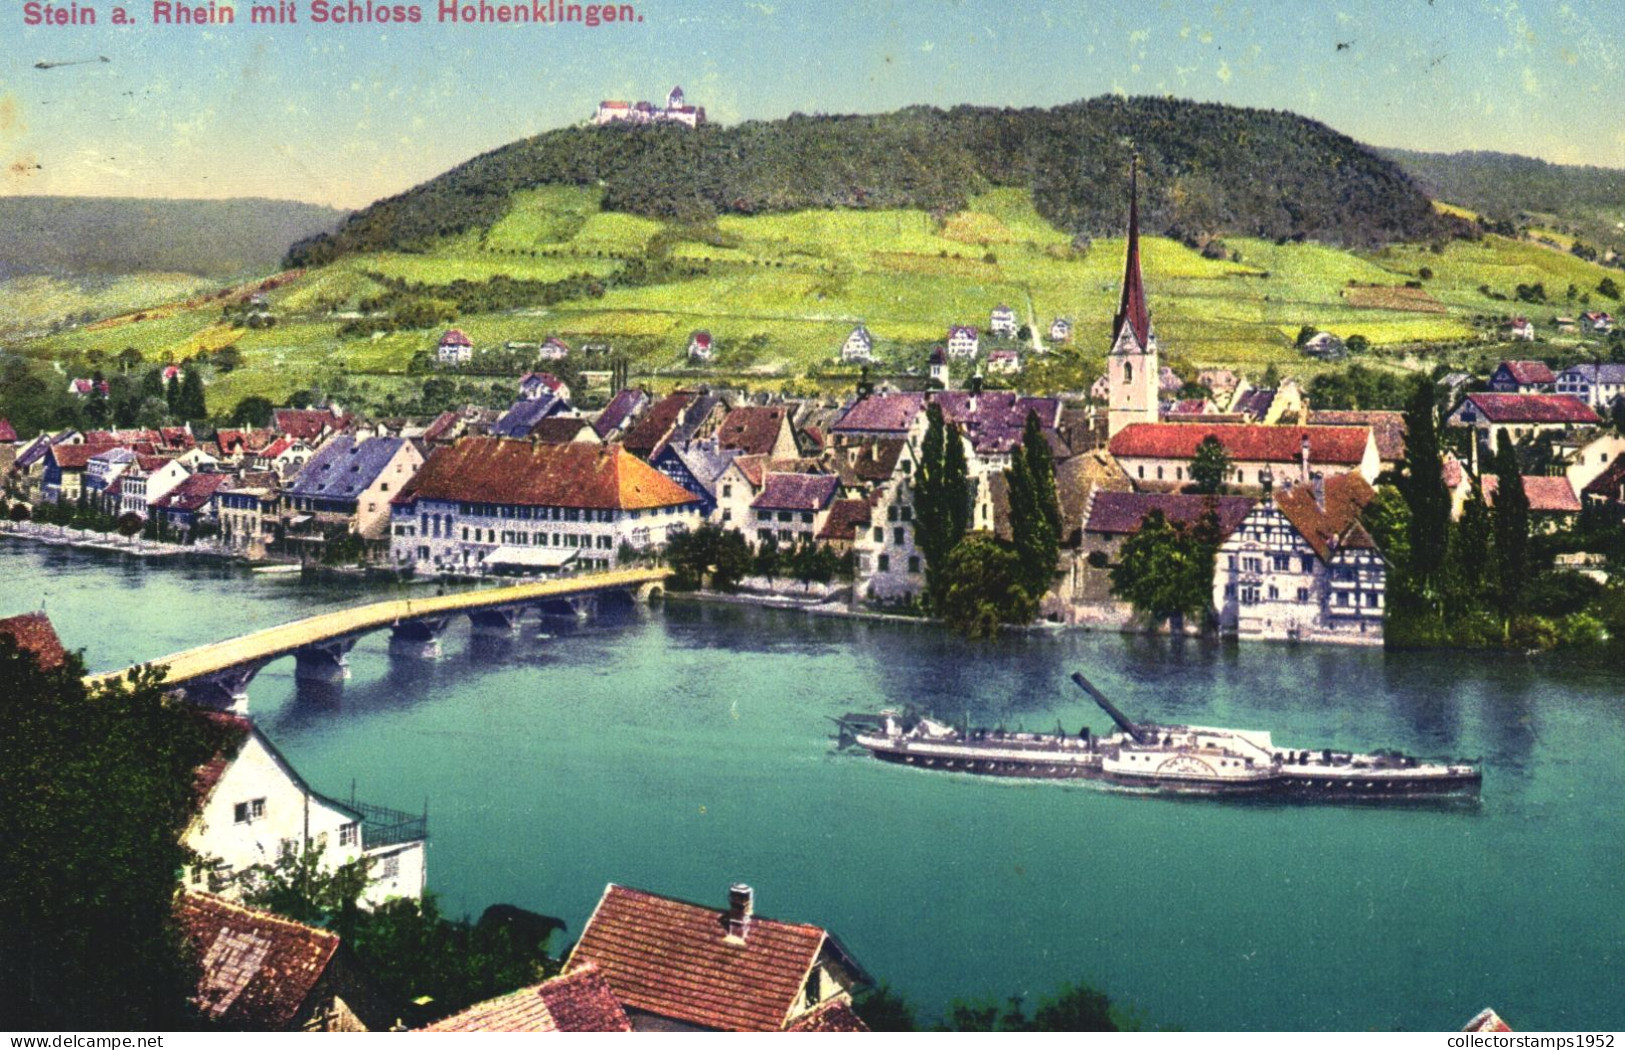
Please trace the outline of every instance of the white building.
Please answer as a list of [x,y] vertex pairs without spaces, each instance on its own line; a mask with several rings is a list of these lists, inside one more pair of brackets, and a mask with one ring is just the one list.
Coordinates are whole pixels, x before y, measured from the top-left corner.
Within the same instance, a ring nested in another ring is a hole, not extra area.
[[200,806],[182,839],[203,861],[187,872],[191,888],[218,892],[229,897],[241,896],[245,873],[258,866],[274,866],[281,857],[309,848],[322,850],[322,866],[328,870],[365,858],[369,863],[370,881],[361,901],[371,907],[394,897],[420,899],[426,884],[426,818],[356,802],[344,803],[323,796],[312,790],[271,743],[246,717],[214,714],[236,739],[235,750],[220,755],[198,771]]
[[1007,305],[1001,304],[991,310],[989,328],[994,337],[1014,338],[1018,331],[1016,312]]
[[1616,400],[1625,395],[1625,364],[1609,363],[1576,364],[1557,374],[1554,388],[1558,394],[1566,394],[1578,398],[1599,413],[1610,411]]
[[1073,324],[1070,319],[1062,317],[1055,317],[1052,322],[1049,329],[1049,342],[1054,343],[1070,343],[1073,338]]
[[473,436],[436,450],[392,505],[392,562],[422,572],[482,573],[504,568],[552,572],[563,568],[606,569],[617,565],[623,545],[639,551],[663,545],[672,535],[701,525],[700,499],[618,445],[554,444]]
[[974,359],[979,354],[979,331],[973,326],[954,325],[949,328],[946,345],[948,356],[951,358]]
[[472,360],[474,346],[470,338],[461,329],[451,329],[444,333],[437,346],[437,361],[441,364],[464,364]]
[[1361,475],[1350,473],[1276,492],[1253,509],[1219,549],[1216,560],[1213,599],[1222,632],[1246,639],[1284,639],[1380,645],[1383,639],[1386,563],[1358,518],[1360,510],[1375,495]]
[[842,361],[855,362],[872,362],[874,341],[866,327],[860,324],[852,330],[842,347],[841,355]]

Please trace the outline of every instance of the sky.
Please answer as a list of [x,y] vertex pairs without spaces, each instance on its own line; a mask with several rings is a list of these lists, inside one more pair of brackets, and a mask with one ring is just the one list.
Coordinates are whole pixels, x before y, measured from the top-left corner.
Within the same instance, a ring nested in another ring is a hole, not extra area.
[[[98,14],[96,26],[24,25],[29,0],[5,0],[0,25],[0,194],[285,198],[352,208],[409,188],[487,149],[588,118],[600,98],[661,99],[674,84],[722,123],[806,113],[884,112],[912,104],[1046,106],[1103,94],[1162,95],[1299,112],[1370,144],[1436,151],[1492,149],[1572,163],[1625,168],[1625,4],[1617,0],[1257,0],[1219,3],[1123,0],[636,0],[636,21],[614,24],[454,24],[438,21],[439,0],[389,0],[422,8],[418,25],[313,23],[313,0],[298,0],[297,24],[251,25],[249,0],[239,0],[235,25],[153,25],[154,0],[69,0]],[[136,24],[111,24],[121,6]]]

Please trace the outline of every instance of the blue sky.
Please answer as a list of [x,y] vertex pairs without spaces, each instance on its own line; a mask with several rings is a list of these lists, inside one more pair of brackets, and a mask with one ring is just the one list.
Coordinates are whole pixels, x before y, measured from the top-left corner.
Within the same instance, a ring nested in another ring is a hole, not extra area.
[[[250,26],[246,0],[233,27],[110,25],[115,0],[88,0],[100,17],[95,27],[25,27],[22,0],[8,0],[0,43],[0,193],[282,197],[352,207],[407,188],[469,157],[521,137],[585,119],[600,97],[660,98],[677,83],[716,120],[772,119],[793,112],[880,112],[911,104],[1048,105],[1108,93],[1169,95],[1302,112],[1368,143],[1434,150],[1495,149],[1566,162],[1625,167],[1625,4],[1615,0],[1372,0],[1366,3],[1283,0],[1207,3],[1022,0],[642,0],[642,22],[623,26],[454,26],[435,22],[437,0],[418,0],[426,20],[417,26]],[[138,23],[150,20],[151,0],[123,0]],[[35,64],[103,57],[110,61],[36,69]]]

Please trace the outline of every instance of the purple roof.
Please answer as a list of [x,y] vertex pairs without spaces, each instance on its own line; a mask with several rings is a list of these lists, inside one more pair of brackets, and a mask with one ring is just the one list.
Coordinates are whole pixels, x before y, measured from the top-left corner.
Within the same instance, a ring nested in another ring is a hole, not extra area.
[[1097,490],[1084,527],[1086,532],[1120,535],[1132,535],[1138,533],[1146,515],[1157,509],[1170,523],[1195,524],[1206,511],[1209,505],[1213,504],[1219,519],[1221,534],[1227,537],[1236,530],[1256,503],[1252,498],[1236,496],[1209,497],[1204,495],[1115,492]]
[[920,393],[898,393],[873,396],[856,401],[831,429],[835,434],[875,432],[886,434],[901,434],[906,432],[925,405],[925,396]]
[[305,465],[285,491],[288,496],[312,497],[331,499],[354,499],[371,486],[406,441],[402,438],[372,437],[358,443],[351,435],[343,434],[333,439]]
[[839,478],[834,475],[784,474],[768,474],[762,492],[751,504],[752,509],[767,510],[816,511],[829,506],[838,488]]
[[616,393],[607,406],[603,409],[594,423],[594,427],[599,436],[603,437],[622,426],[632,414],[648,403],[648,397],[642,390],[634,388],[625,388]]
[[498,437],[525,438],[529,436],[540,421],[567,408],[567,404],[555,394],[545,394],[539,398],[518,400],[491,428],[491,434]]

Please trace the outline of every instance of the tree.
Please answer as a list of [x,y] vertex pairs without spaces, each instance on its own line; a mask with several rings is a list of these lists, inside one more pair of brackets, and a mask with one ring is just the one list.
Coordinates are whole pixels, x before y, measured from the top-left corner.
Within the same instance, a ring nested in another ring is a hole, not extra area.
[[325,846],[307,841],[302,848],[283,851],[274,863],[254,865],[235,875],[246,902],[306,924],[335,927],[343,934],[353,928],[359,912],[358,900],[368,885],[370,862],[364,857],[333,867],[324,862]]
[[1517,610],[1517,604],[1528,572],[1529,504],[1516,454],[1506,432],[1501,431],[1495,459],[1497,483],[1493,517],[1494,554],[1500,609],[1504,618],[1510,619]]
[[1363,354],[1369,350],[1370,344],[1368,338],[1361,334],[1356,333],[1350,335],[1345,342],[1346,350],[1351,354]]
[[213,355],[213,363],[215,368],[222,373],[228,373],[240,367],[242,362],[242,351],[232,344],[219,348]]
[[1490,578],[1488,571],[1492,565],[1493,523],[1479,483],[1475,477],[1460,520],[1452,531],[1449,548],[1450,581],[1462,607],[1476,607],[1487,589]]
[[197,979],[172,911],[177,874],[190,859],[180,840],[195,808],[194,771],[224,745],[223,730],[193,709],[166,697],[161,674],[147,669],[91,691],[84,683],[85,665],[76,654],[49,671],[7,638],[0,638],[0,861],[0,1014],[12,1029],[165,1030],[192,1026],[191,998]]
[[175,402],[174,414],[183,420],[198,421],[206,419],[207,413],[205,394],[200,371],[195,364],[185,370]]
[[940,575],[948,557],[965,535],[970,517],[970,485],[962,440],[956,427],[945,422],[940,404],[932,403],[928,409],[928,423],[914,475],[913,488],[916,544],[925,558],[927,595],[934,606],[942,594]]
[[1199,529],[1170,524],[1158,509],[1145,516],[1139,531],[1124,543],[1118,562],[1110,571],[1113,594],[1127,601],[1153,623],[1194,621],[1205,622],[1211,609],[1218,525],[1215,512],[1207,511],[1215,520]]
[[1612,277],[1604,277],[1599,283],[1597,287],[1597,292],[1604,297],[1614,300],[1618,300],[1621,294],[1618,285]]
[[732,592],[743,577],[752,570],[752,557],[743,535],[733,530],[725,530],[714,524],[706,524],[698,529],[673,536],[667,545],[666,560],[674,571],[673,584],[675,589],[689,590],[703,587],[708,576],[713,590]]
[[1451,500],[1443,479],[1432,384],[1426,377],[1419,377],[1405,413],[1406,434],[1401,489],[1410,511],[1408,538],[1411,556],[1410,569],[1413,579],[1424,593],[1431,592],[1438,582],[1443,569],[1448,546]]
[[1272,362],[1267,367],[1259,383],[1262,389],[1278,389],[1282,378],[1278,366]]
[[942,595],[933,608],[950,627],[971,638],[993,637],[1002,625],[1029,623],[1037,613],[1038,599],[1029,594],[1021,578],[1020,560],[1017,555],[987,533],[971,533],[954,548],[938,573]]
[[1298,349],[1303,349],[1309,341],[1319,334],[1319,330],[1312,325],[1304,324],[1300,329],[1296,338],[1295,344]]
[[853,1010],[872,1032],[909,1032],[917,1030],[917,1022],[913,1008],[904,998],[893,990],[888,983],[883,981],[858,993],[853,999]]
[[1223,491],[1231,469],[1231,459],[1223,444],[1214,435],[1207,435],[1198,446],[1190,470],[1195,492],[1207,495],[1217,495]]
[[1013,450],[1011,467],[1005,471],[1009,501],[1011,534],[1020,569],[1020,580],[1027,594],[1039,599],[1048,591],[1052,583],[1059,554],[1062,523],[1055,482],[1053,456],[1036,414],[1028,412],[1022,444]]
[[136,348],[127,346],[117,354],[114,360],[123,373],[127,373],[141,364],[143,360],[141,353]]
[[267,427],[273,418],[274,407],[267,398],[257,395],[250,395],[239,400],[228,419],[231,424],[238,427]]
[[181,387],[179,377],[171,374],[164,386],[164,398],[168,413],[172,416],[177,415],[181,401]]

